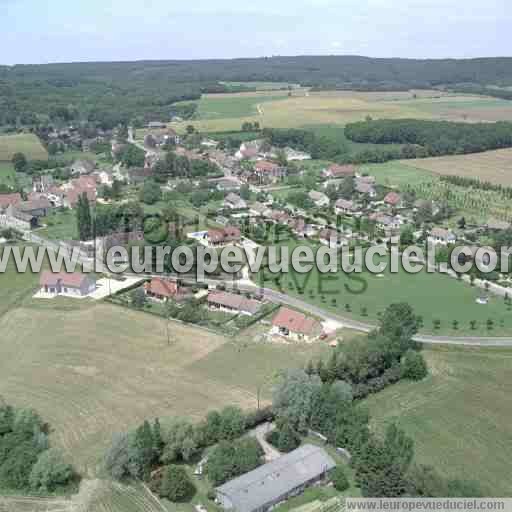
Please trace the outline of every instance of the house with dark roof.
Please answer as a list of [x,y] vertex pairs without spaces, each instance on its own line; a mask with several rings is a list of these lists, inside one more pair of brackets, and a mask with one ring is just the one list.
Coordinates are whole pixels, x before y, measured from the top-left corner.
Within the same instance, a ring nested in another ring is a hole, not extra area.
[[217,502],[225,511],[240,512],[265,512],[288,499],[301,493],[308,487],[324,480],[329,472],[337,465],[322,447],[306,444],[293,451],[255,469],[215,489]]
[[456,243],[457,239],[456,235],[450,230],[439,227],[433,227],[428,236],[427,240],[430,244],[437,245],[446,245]]
[[84,159],[80,159],[75,161],[70,167],[71,173],[74,175],[78,175],[89,174],[95,169],[96,165],[95,163],[89,160]]
[[357,206],[354,201],[343,199],[338,199],[335,204],[335,213],[338,215],[352,215],[358,212],[360,210]]
[[95,279],[91,275],[80,273],[68,273],[64,272],[54,273],[45,269],[40,276],[40,292],[42,296],[51,297],[55,297],[61,295],[78,298],[83,298],[95,291],[96,287]]
[[271,334],[285,337],[297,341],[303,341],[308,342],[312,341],[321,334],[321,325],[313,318],[305,315],[297,311],[285,307],[281,307],[272,322],[272,327]]
[[224,202],[224,207],[230,209],[238,210],[247,208],[247,204],[245,200],[243,199],[238,195],[233,193],[230,193],[225,197]]
[[246,298],[244,296],[227,292],[217,291],[209,293],[207,300],[209,308],[226,312],[246,315],[251,316],[255,315],[261,308],[261,303],[255,300]]
[[13,205],[9,205],[3,212],[0,212],[0,226],[25,231],[33,229],[38,226],[38,219],[32,215],[23,212]]

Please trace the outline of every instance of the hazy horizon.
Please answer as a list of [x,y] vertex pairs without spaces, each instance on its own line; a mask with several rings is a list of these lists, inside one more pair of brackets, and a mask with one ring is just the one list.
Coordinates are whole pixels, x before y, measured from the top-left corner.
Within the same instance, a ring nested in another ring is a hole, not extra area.
[[71,4],[58,0],[49,0],[44,3],[33,0],[3,0],[0,6],[0,26],[6,50],[0,58],[2,65],[84,62],[126,62],[150,60],[200,60],[312,55],[370,56],[374,58],[449,59],[481,58],[512,55],[512,39],[509,28],[512,23],[512,12],[506,0],[491,0],[484,4],[475,0],[467,0],[463,6],[453,0],[411,0],[408,5],[392,5],[382,0],[345,0],[341,6],[339,0],[283,0],[279,3],[263,0],[256,6],[236,3],[231,0],[217,0],[214,10],[209,3],[200,0],[191,5],[170,5],[166,0],[148,0],[143,4],[134,0],[111,0],[108,4],[99,0]]

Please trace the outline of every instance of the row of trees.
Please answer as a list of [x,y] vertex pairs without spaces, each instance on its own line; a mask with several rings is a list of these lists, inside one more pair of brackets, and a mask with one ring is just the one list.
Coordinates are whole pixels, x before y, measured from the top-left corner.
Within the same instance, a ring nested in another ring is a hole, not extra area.
[[216,448],[210,453],[206,469],[212,483],[219,484],[232,477],[252,469],[261,463],[261,449],[255,440],[240,439],[244,432],[264,420],[272,418],[272,412],[266,409],[245,415],[238,407],[226,407],[222,411],[211,411],[199,425],[183,419],[176,419],[162,427],[157,418],[152,424],[146,421],[134,431],[116,435],[105,457],[104,466],[108,474],[116,480],[131,479],[139,479],[149,482],[155,492],[174,501],[181,501],[189,498],[193,486],[184,472],[176,469],[176,465],[198,460],[205,448],[217,444]]
[[165,183],[170,178],[195,178],[216,176],[222,174],[217,165],[207,160],[197,159],[190,159],[184,156],[178,155],[173,151],[168,151],[164,159],[157,161],[154,167],[155,178],[158,182]]
[[502,148],[512,147],[512,123],[507,122],[487,123],[460,123],[444,121],[434,121],[406,119],[387,120],[370,120],[348,124],[345,128],[345,136],[355,142],[381,144],[403,144],[408,145],[399,151],[401,158],[413,158],[454,154],[473,153]]

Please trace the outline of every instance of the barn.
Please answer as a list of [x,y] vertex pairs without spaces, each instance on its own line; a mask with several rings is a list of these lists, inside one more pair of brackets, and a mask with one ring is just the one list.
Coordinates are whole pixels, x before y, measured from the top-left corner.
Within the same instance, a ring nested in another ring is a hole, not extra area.
[[306,444],[291,452],[248,473],[226,483],[216,489],[216,500],[226,510],[237,512],[265,512],[276,505],[302,492],[308,487],[324,479],[328,471],[334,468],[336,464],[322,447]]

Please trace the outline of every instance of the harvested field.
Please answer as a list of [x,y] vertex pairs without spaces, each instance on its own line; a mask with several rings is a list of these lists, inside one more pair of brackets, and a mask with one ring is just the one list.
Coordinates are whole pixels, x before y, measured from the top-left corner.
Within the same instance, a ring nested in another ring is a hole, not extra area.
[[418,111],[427,114],[436,119],[461,122],[486,122],[507,121],[512,120],[512,101],[482,96],[460,95],[435,98],[418,98],[414,100],[399,102],[405,108],[413,108]]
[[[96,476],[101,458],[114,433],[135,427],[145,418],[183,416],[198,420],[209,410],[233,404],[246,408],[256,408],[258,377],[261,373],[304,364],[314,353],[314,349],[288,357],[297,351],[294,346],[270,353],[281,355],[267,361],[268,350],[258,359],[258,346],[251,350],[239,350],[240,339],[233,341],[207,331],[172,322],[172,343],[167,345],[165,321],[154,316],[104,304],[66,311],[56,308],[18,308],[0,317],[0,374],[0,396],[16,405],[36,408],[52,427],[52,442],[69,454],[73,462],[86,477]],[[233,371],[234,366],[241,368],[251,367],[251,372]]]
[[478,179],[489,182],[506,186],[512,186],[512,148],[467,155],[444,156],[431,158],[408,160],[401,161],[403,164],[441,175],[454,175]]

